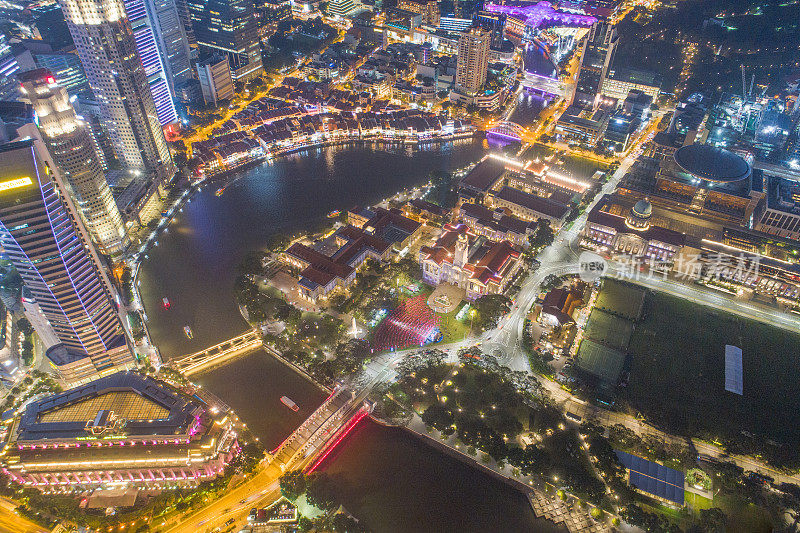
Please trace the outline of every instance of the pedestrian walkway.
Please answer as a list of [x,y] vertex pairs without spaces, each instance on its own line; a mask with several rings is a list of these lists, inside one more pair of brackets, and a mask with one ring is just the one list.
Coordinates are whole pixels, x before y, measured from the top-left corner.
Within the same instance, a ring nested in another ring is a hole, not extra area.
[[527,495],[536,516],[540,518],[544,518],[553,522],[562,524],[572,533],[591,533],[612,531],[608,525],[597,521],[591,516],[587,510],[581,507],[574,501],[570,502],[571,497],[566,501],[549,496],[539,491],[534,491]]
[[[608,532],[612,530],[610,524],[593,518],[590,514],[592,506],[581,502],[578,498],[566,493],[566,500],[562,500],[555,494],[549,494],[546,490],[540,479],[515,473],[515,469],[511,466],[506,464],[500,465],[490,457],[484,455],[480,462],[475,458],[465,453],[465,446],[459,443],[455,435],[446,436],[443,440],[443,434],[434,428],[429,428],[418,415],[414,414],[406,427],[410,430],[424,438],[431,439],[447,447],[461,456],[464,461],[477,464],[517,484],[526,486],[529,490],[525,491],[535,515],[540,518],[544,518],[553,522],[563,524],[571,533],[581,533]],[[608,518],[608,514],[604,513],[604,517]]]

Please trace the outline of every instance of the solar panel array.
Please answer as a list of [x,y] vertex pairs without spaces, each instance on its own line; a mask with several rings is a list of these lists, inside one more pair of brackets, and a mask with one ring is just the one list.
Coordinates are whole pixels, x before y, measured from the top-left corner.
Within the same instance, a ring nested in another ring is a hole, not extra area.
[[741,395],[743,394],[743,379],[742,356],[742,349],[735,346],[725,345],[725,390]]
[[684,502],[684,486],[685,474],[681,472],[631,454],[621,451],[615,451],[620,461],[630,472],[629,481],[631,485],[642,491],[675,503],[682,506]]

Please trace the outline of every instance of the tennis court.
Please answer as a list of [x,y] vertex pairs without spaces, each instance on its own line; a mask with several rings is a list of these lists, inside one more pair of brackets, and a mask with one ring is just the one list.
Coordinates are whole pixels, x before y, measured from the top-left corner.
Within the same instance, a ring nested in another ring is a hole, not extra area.
[[633,331],[633,323],[627,320],[598,309],[593,309],[590,315],[585,330],[584,337],[618,350],[626,350]]
[[616,386],[624,366],[625,358],[625,354],[620,351],[598,343],[588,339],[583,339],[577,353],[577,368],[595,377],[605,385]]

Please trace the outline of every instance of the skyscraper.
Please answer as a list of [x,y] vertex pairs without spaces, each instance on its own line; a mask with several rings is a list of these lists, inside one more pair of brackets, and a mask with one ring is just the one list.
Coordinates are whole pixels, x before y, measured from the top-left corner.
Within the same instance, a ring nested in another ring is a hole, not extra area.
[[104,175],[103,170],[87,125],[79,121],[66,91],[56,83],[51,73],[44,68],[19,74],[24,95],[32,104],[38,119],[38,125],[51,154],[62,173],[68,189],[91,239],[104,254],[113,255],[120,253],[126,244],[126,233],[121,215],[114,201]]
[[504,38],[504,29],[506,21],[506,15],[502,13],[497,13],[481,10],[476,13],[473,18],[473,24],[491,32],[491,42],[490,47],[497,50],[502,50]]
[[136,44],[131,26],[128,21],[122,0],[59,0],[91,88],[99,102],[103,121],[118,160],[130,169],[139,169],[160,183],[170,180],[176,172],[158,117],[145,70],[136,48]]
[[133,357],[127,345],[124,329],[111,298],[111,294],[97,257],[91,248],[66,192],[61,176],[44,143],[36,137],[40,134],[34,124],[20,128],[19,134],[32,137],[0,146],[0,244],[40,308],[60,343],[48,349],[48,356],[66,380],[79,380],[94,376],[98,373],[132,365]]
[[488,68],[488,57],[491,40],[491,33],[479,27],[474,27],[462,33],[459,39],[455,85],[456,91],[464,94],[473,95],[483,86],[486,80]]
[[202,56],[220,53],[227,55],[233,80],[246,81],[263,73],[259,38],[254,16],[254,8],[251,0],[186,0],[192,20],[196,40]]
[[220,100],[231,99],[234,95],[234,89],[227,57],[220,55],[215,55],[197,63],[197,71],[203,98],[206,104],[212,103],[216,106]]
[[147,81],[155,106],[161,127],[177,122],[177,115],[172,97],[171,87],[166,74],[166,59],[159,47],[159,42],[156,38],[155,26],[147,10],[148,0],[123,0],[126,14],[132,30],[137,51],[142,63]]
[[175,94],[175,86],[181,83],[193,78],[189,44],[177,6],[176,0],[145,0],[145,4],[159,51],[161,55],[167,80],[173,95]]
[[617,42],[617,33],[614,26],[604,21],[599,21],[593,25],[583,43],[582,56],[573,102],[583,107],[593,107],[596,101],[596,97],[601,93],[602,85],[612,61]]

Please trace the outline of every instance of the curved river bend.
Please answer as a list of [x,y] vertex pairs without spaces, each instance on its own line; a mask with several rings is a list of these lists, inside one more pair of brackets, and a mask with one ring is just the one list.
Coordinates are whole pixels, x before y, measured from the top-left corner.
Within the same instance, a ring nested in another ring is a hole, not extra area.
[[[486,151],[480,143],[467,141],[420,149],[357,146],[324,148],[302,152],[245,171],[217,197],[214,185],[195,193],[148,254],[139,272],[140,289],[149,320],[151,335],[165,359],[178,357],[231,338],[247,329],[232,296],[237,266],[246,252],[263,247],[274,233],[293,233],[320,225],[328,212],[371,204],[403,188],[423,183],[432,170],[454,170],[480,159]],[[536,519],[522,494],[479,471],[441,453],[405,431],[368,422],[358,427],[325,462],[324,468],[336,479],[343,505],[375,531],[558,531],[551,523]],[[261,350],[202,375],[196,379],[235,409],[268,448],[278,445],[324,398],[320,389]],[[278,399],[287,394],[302,408],[296,413],[284,407]],[[190,341],[183,332],[184,325],[190,325],[195,336]],[[160,305],[162,297],[168,297],[172,305],[168,311]]]

